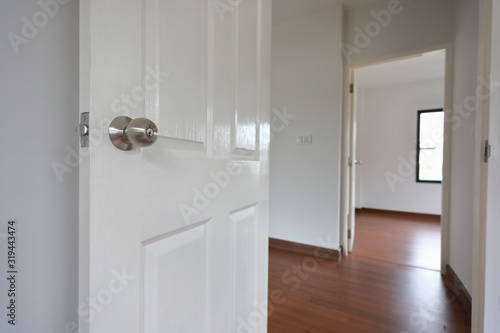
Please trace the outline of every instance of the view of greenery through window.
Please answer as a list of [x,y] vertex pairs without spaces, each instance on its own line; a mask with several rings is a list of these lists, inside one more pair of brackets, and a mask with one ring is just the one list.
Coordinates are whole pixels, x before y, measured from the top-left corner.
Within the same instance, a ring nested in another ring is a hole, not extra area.
[[442,182],[443,152],[443,141],[444,119],[444,113],[442,109],[437,109],[435,110],[426,110],[418,111],[418,150],[417,154],[418,158],[417,169],[417,182]]

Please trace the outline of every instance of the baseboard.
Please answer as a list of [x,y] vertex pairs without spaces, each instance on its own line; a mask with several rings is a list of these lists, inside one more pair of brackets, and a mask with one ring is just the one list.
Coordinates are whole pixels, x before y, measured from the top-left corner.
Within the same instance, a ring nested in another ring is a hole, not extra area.
[[469,293],[454,270],[448,264],[446,267],[446,273],[445,277],[447,281],[447,285],[459,300],[463,306],[469,317],[471,318],[472,310],[472,302],[471,297]]
[[400,215],[400,214],[417,217],[438,218],[440,217],[440,215],[430,214],[419,213],[409,212],[400,211],[388,210],[369,208],[356,208],[355,211],[361,213],[365,212],[368,213],[375,213],[392,214],[396,214]]
[[342,256],[340,249],[338,250],[331,249],[304,244],[287,241],[273,238],[269,238],[269,247],[272,248],[284,250],[311,256],[316,257],[323,259],[335,261],[340,261]]

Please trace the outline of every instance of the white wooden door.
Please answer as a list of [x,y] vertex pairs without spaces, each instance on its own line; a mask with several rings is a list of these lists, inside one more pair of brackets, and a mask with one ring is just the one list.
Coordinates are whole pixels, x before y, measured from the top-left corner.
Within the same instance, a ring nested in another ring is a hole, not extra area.
[[[136,333],[265,332],[267,324],[268,198],[270,0],[81,0],[81,112],[90,111],[90,148],[81,148],[81,154],[86,157],[81,166],[80,295],[80,324],[82,332],[99,333]],[[157,142],[152,147],[121,151],[114,147],[107,136],[107,128],[112,119],[123,114],[132,118],[145,117],[155,122],[159,129]]]
[[[476,167],[477,183],[479,190],[477,194],[476,208],[479,216],[478,225],[475,229],[476,235],[473,285],[473,303],[472,332],[500,332],[500,319],[498,315],[500,308],[500,288],[498,284],[500,277],[499,263],[500,259],[500,244],[497,240],[500,236],[500,208],[499,204],[500,188],[500,85],[500,4],[496,1],[486,0],[480,2],[480,12],[483,19],[480,24],[479,67],[482,82],[487,82],[481,87],[482,91],[487,90],[489,98],[480,100],[480,107],[477,121],[479,125],[480,140],[478,148],[478,163]],[[490,156],[487,163],[483,163],[486,145],[485,140],[491,145]]]
[[349,125],[349,158],[348,162],[349,166],[349,196],[348,200],[349,204],[348,213],[348,251],[352,252],[353,250],[355,234],[355,200],[356,196],[355,192],[356,186],[356,167],[357,163],[356,156],[357,121],[356,110],[356,96],[355,75],[355,71],[351,70],[350,102]]
[[498,240],[500,236],[500,206],[499,204],[500,192],[500,85],[500,4],[497,0],[491,3],[492,14],[491,39],[491,69],[490,84],[491,94],[490,107],[488,119],[489,125],[488,137],[491,148],[491,156],[488,163],[487,172],[486,232],[486,254],[485,258],[486,264],[485,295],[484,316],[485,322],[484,326],[485,332],[489,332],[500,331],[500,319],[498,315],[500,311],[500,287],[498,283],[500,279],[500,271],[498,263],[500,262],[500,244]]

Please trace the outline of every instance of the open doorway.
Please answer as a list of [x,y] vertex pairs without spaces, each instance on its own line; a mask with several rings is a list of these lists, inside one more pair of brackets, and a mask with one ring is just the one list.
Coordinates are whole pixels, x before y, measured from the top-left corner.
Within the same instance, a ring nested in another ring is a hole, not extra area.
[[[351,242],[349,250],[355,255],[407,265],[436,270],[441,269],[441,229],[443,164],[446,50],[437,50],[352,69],[353,93],[351,100],[353,119],[351,124],[353,151],[351,164],[354,171],[352,200],[355,208],[351,228]],[[354,229],[356,237],[354,242]]]

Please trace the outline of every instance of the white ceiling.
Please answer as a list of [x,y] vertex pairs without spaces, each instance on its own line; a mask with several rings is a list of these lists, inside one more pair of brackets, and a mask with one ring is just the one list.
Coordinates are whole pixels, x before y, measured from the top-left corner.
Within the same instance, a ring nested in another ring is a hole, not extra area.
[[355,74],[356,86],[361,88],[366,87],[386,86],[403,83],[433,79],[444,78],[445,72],[445,52],[443,50],[426,53],[418,56],[410,57],[404,59],[373,65],[356,69]]
[[339,3],[340,0],[272,0],[272,20],[273,24],[285,22],[298,17],[308,15],[320,10],[323,10],[334,4]]
[[272,0],[273,8],[273,24],[282,23],[298,17],[314,13],[314,12],[326,9],[334,4],[343,3],[347,9],[368,4],[376,0]]
[[[423,55],[362,68],[356,70],[356,79],[358,87],[365,87],[384,86],[413,81],[417,81],[431,79],[444,78],[444,70],[445,58],[444,51],[438,52],[430,52]],[[379,0],[273,0],[273,24],[282,23],[303,16],[311,14],[317,11],[324,10],[335,4],[343,3],[345,8],[350,9],[367,5]]]
[[343,0],[344,6],[348,9],[363,6],[372,3],[377,0]]

